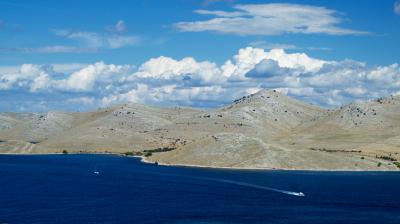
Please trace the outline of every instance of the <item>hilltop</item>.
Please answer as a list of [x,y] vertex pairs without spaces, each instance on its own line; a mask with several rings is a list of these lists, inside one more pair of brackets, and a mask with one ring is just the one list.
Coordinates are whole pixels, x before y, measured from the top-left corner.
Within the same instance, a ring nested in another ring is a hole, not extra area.
[[334,170],[397,170],[400,158],[400,100],[399,96],[354,103],[331,110],[327,110],[292,98],[273,90],[262,90],[254,94],[243,97],[221,108],[208,111],[189,108],[159,108],[136,104],[124,104],[89,112],[6,113],[0,113],[0,153],[59,153],[63,152],[76,153],[113,153],[145,156],[146,160],[163,164],[216,167],[277,169]]

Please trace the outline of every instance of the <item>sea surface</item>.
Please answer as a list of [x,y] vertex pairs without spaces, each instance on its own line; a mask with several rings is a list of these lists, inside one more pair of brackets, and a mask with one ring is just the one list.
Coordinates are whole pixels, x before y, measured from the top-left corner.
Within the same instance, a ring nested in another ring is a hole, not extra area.
[[[24,156],[0,155],[0,223],[142,223],[164,223],[181,224],[192,223],[201,224],[242,223],[246,224],[259,223],[339,224],[400,223],[400,172],[327,172],[236,170],[197,168],[169,167],[142,163],[136,158],[105,155],[44,155]],[[301,192],[306,196],[300,197],[290,193]]]

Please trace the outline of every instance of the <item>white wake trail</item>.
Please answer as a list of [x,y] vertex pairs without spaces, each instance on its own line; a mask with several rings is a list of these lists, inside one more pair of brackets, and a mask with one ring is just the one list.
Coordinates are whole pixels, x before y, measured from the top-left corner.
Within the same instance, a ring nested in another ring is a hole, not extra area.
[[298,192],[283,190],[265,186],[254,184],[238,181],[229,180],[225,179],[215,178],[196,176],[181,175],[177,174],[168,174],[155,172],[151,172],[146,171],[141,173],[146,173],[160,175],[169,176],[180,177],[185,178],[202,180],[230,184],[234,185],[247,187],[264,190],[271,191],[284,194],[301,197],[305,197],[305,194],[302,192]]
[[201,177],[197,177],[195,178],[200,179],[218,182],[231,184],[235,185],[242,186],[259,189],[276,192],[286,194],[296,196],[303,197],[305,196],[304,193],[300,192],[296,192],[278,189],[260,185],[243,182],[230,180],[224,179],[215,178]]

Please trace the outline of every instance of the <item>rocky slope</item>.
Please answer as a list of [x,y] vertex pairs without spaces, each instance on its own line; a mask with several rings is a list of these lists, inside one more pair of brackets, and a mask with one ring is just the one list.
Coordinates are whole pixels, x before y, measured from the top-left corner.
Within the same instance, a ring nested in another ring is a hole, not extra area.
[[215,110],[207,111],[185,108],[158,108],[135,104],[126,104],[84,113],[49,112],[44,114],[26,113],[28,114],[0,113],[0,153],[59,153],[63,151],[73,152],[120,153],[143,155],[149,161],[167,164],[219,167],[279,169],[359,170],[397,170],[400,148],[400,97],[391,97],[364,102],[355,103],[332,110],[327,110],[293,99],[273,90],[263,90],[258,93],[243,97],[224,107]]

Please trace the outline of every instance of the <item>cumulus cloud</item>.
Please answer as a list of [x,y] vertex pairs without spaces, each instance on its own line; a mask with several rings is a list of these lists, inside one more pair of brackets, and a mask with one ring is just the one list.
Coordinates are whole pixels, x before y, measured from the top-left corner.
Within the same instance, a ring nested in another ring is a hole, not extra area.
[[59,89],[70,91],[80,91],[85,92],[93,90],[96,83],[102,83],[97,90],[101,91],[108,87],[103,84],[109,84],[114,85],[118,83],[118,78],[127,73],[131,69],[131,65],[114,65],[112,64],[108,65],[103,62],[99,62],[92,65],[90,65],[78,71],[71,74],[67,79],[63,80],[58,80],[55,87]]
[[191,82],[197,82],[198,84],[211,83],[217,83],[220,79],[219,75],[221,74],[220,70],[216,64],[208,61],[198,62],[193,58],[189,57],[179,60],[175,60],[171,58],[161,56],[163,57],[153,58],[141,65],[138,70],[134,76],[136,78],[144,78],[160,80],[184,81],[188,83]]
[[340,26],[343,22],[339,12],[323,7],[295,4],[282,4],[273,3],[269,4],[247,4],[235,5],[231,11],[201,10],[196,10],[195,13],[202,15],[213,16],[213,18],[208,20],[185,22],[179,22],[174,24],[177,29],[184,32],[197,32],[208,31],[245,36],[250,35],[279,35],[287,33],[295,33],[310,34],[321,33],[331,35],[359,35],[368,34],[368,32],[351,29]]
[[[99,91],[104,91],[107,87],[106,83],[112,86],[118,84],[118,79],[125,75],[132,69],[132,65],[120,65],[106,64],[103,62],[99,62],[94,64],[89,65],[70,74],[65,74],[59,73],[54,70],[54,66],[50,65],[45,65],[23,64],[18,72],[9,74],[0,75],[0,90],[9,90],[14,89],[27,90],[31,92],[46,91],[46,92],[55,91],[86,92],[93,91],[96,84],[101,83],[96,90]],[[59,66],[60,68],[68,66]]]
[[[24,64],[17,71],[0,68],[0,90],[3,96],[17,92],[27,97],[27,99],[19,104],[29,105],[23,102],[32,102],[34,97],[39,102],[47,102],[45,106],[64,107],[56,99],[63,99],[70,108],[95,108],[99,106],[107,106],[117,103],[134,102],[153,105],[174,106],[216,107],[229,103],[233,100],[247,94],[253,93],[263,88],[274,88],[281,92],[312,103],[330,107],[358,100],[380,97],[400,93],[400,65],[396,63],[391,65],[383,66],[370,66],[365,63],[351,60],[335,61],[328,61],[311,57],[303,53],[288,53],[281,49],[273,49],[268,51],[258,48],[248,47],[239,50],[237,54],[230,59],[220,65],[210,61],[198,61],[191,57],[176,59],[163,56],[150,59],[136,68],[131,65],[117,65],[100,62],[88,65],[44,65]],[[9,97],[10,102],[3,99],[0,103],[0,110],[6,106],[14,105],[15,98]]]
[[263,49],[248,47],[239,50],[238,54],[233,57],[233,60],[229,60],[221,67],[223,76],[228,77],[232,80],[242,80],[246,78],[245,75],[249,72],[254,69],[257,64],[264,60],[270,60],[275,61],[280,68],[283,68],[297,70],[302,70],[305,72],[310,72],[318,70],[327,62],[325,61],[308,57],[305,53],[296,53],[288,54],[282,49],[273,49],[269,51],[266,51]]
[[48,83],[46,82],[51,82],[50,77],[49,79],[50,74],[55,73],[52,66],[46,65],[23,64],[18,72],[10,74],[0,75],[0,90],[7,90],[19,88],[25,89],[34,92],[41,89],[46,89]]
[[255,65],[254,69],[253,69],[247,73],[246,72],[246,77],[255,78],[268,78],[276,76],[289,75],[292,71],[291,69],[285,68],[280,67],[277,61],[269,59],[264,59],[259,63]]

